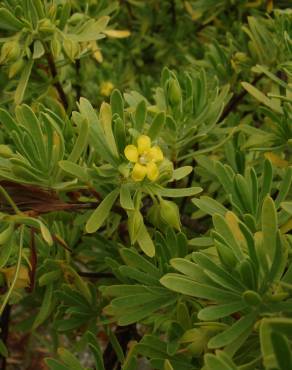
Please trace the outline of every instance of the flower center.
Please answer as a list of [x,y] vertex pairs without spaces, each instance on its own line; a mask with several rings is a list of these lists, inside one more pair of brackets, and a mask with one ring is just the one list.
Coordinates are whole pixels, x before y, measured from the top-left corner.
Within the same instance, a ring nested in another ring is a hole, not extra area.
[[149,161],[149,160],[148,156],[146,152],[145,152],[140,156],[139,157],[139,163],[143,165],[146,165]]

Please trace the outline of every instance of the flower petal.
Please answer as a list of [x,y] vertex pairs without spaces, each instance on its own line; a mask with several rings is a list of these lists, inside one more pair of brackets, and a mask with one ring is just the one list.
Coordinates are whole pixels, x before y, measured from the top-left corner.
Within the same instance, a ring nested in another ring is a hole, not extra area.
[[131,162],[136,163],[138,160],[138,150],[136,146],[132,145],[127,145],[124,150],[124,153],[127,159]]
[[163,159],[164,158],[163,153],[159,146],[154,146],[149,150],[148,155],[152,161],[157,162],[161,162]]
[[136,163],[132,171],[132,179],[135,181],[142,181],[146,175],[147,174],[147,170],[146,166],[144,166],[138,163]]
[[154,181],[158,178],[159,174],[159,171],[157,166],[154,162],[150,162],[146,165],[147,173],[147,178],[148,176],[149,180]]
[[141,154],[150,150],[151,144],[151,140],[149,136],[145,135],[140,135],[137,141],[137,145],[139,154]]

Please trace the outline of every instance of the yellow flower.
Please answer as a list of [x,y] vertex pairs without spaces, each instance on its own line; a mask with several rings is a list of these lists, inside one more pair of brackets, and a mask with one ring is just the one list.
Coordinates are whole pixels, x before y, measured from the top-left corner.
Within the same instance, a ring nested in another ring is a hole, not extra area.
[[154,181],[158,178],[159,174],[159,170],[156,163],[163,161],[163,154],[159,146],[151,146],[151,139],[146,135],[140,135],[137,141],[137,146],[133,145],[127,145],[124,151],[125,156],[130,162],[135,163],[132,172],[132,179],[135,181],[141,181],[147,176],[149,180]]
[[101,95],[106,97],[110,96],[111,93],[114,87],[114,85],[109,81],[105,81],[101,83],[100,88],[100,93]]

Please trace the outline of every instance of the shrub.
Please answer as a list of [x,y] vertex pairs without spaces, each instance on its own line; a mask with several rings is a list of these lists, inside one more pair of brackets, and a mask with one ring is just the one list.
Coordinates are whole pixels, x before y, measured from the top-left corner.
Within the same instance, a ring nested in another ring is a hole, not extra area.
[[292,14],[289,1],[176,0],[74,1],[7,0],[0,2],[0,85],[0,177],[1,217],[0,232],[1,334],[0,349],[2,369],[101,370],[157,369],[162,370],[285,370],[292,369],[292,267],[291,262],[292,196],[291,192],[292,94]]

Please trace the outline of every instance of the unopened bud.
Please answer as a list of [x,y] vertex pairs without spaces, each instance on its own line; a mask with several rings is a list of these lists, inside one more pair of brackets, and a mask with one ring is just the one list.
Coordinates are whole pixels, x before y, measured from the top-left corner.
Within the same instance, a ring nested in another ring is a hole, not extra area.
[[12,151],[8,145],[0,144],[0,156],[5,158],[9,158],[13,156],[13,152]]
[[17,73],[21,71],[24,65],[24,63],[23,59],[19,59],[11,65],[10,64],[8,75],[9,79],[13,78]]
[[160,214],[163,221],[178,230],[182,229],[181,228],[179,209],[176,203],[167,200],[161,199],[160,204]]
[[1,49],[0,64],[13,61],[18,58],[18,57],[20,54],[20,47],[18,41],[14,41],[9,41],[4,43]]
[[257,292],[250,290],[246,290],[242,295],[245,302],[250,306],[258,306],[262,301],[261,297]]
[[154,226],[159,227],[160,225],[161,220],[160,211],[160,206],[157,204],[153,204],[149,210],[147,216],[149,220]]
[[63,45],[66,55],[73,61],[79,54],[79,47],[78,43],[74,42],[73,41],[69,39],[65,39],[63,43]]
[[171,79],[169,82],[168,95],[169,101],[171,105],[176,106],[180,104],[182,97],[181,89],[179,83],[176,79]]
[[52,54],[55,59],[59,58],[61,51],[61,45],[60,41],[55,38],[51,40],[51,48]]
[[40,19],[38,26],[38,30],[43,33],[49,34],[53,34],[55,31],[55,26],[51,21],[50,19],[46,18],[41,20]]

